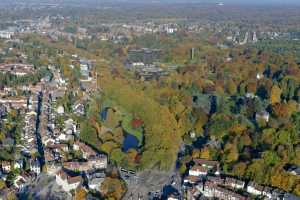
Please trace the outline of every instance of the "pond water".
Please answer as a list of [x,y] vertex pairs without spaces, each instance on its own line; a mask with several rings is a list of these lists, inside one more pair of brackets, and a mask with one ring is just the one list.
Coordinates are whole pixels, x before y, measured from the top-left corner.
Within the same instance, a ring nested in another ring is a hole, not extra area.
[[130,149],[138,149],[139,145],[139,141],[135,136],[130,134],[126,134],[125,138],[123,142],[123,151],[126,152]]

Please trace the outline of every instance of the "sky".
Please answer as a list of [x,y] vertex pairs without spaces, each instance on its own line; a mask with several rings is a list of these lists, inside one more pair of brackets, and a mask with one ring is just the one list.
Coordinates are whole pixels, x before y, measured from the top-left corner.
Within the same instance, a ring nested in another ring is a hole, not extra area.
[[300,4],[300,0],[116,0],[114,1],[132,2],[157,2],[176,3],[199,3],[203,2],[208,3],[215,3],[220,2],[233,4]]
[[19,2],[26,3],[24,2],[55,3],[62,3],[73,2],[71,3],[77,2],[90,4],[101,3],[105,2],[106,3],[113,3],[117,2],[130,3],[217,3],[222,2],[225,4],[255,4],[260,5],[258,4],[267,5],[297,5],[295,4],[300,5],[300,0],[0,0],[0,4],[6,2],[11,2],[9,3],[15,2]]

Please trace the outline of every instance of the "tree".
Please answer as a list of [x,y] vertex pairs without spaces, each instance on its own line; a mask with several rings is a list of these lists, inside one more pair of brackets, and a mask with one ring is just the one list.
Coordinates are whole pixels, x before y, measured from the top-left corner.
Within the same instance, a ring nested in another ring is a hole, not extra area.
[[242,162],[240,162],[238,163],[233,166],[233,171],[232,169],[233,174],[241,178],[242,177],[243,177],[246,171],[247,166],[246,163]]
[[225,146],[225,150],[224,148],[226,156],[225,157],[225,161],[226,163],[230,163],[234,161],[238,160],[239,154],[237,147],[235,144],[227,143]]
[[264,165],[264,160],[260,159],[256,159],[258,160],[253,160],[251,164],[248,167],[246,172],[246,176],[251,179],[257,181],[259,183],[263,183],[267,180],[266,177],[267,173],[266,173],[268,169],[267,170],[265,163]]
[[122,161],[126,158],[126,154],[125,153],[120,150],[122,149],[116,149],[112,150],[112,151],[110,155],[111,160],[115,161],[118,165],[122,165]]
[[236,84],[232,81],[234,80],[230,79],[227,84],[227,89],[229,94],[231,95],[235,95],[237,91],[237,89]]
[[75,200],[85,200],[87,195],[87,193],[85,189],[83,188],[78,188],[77,190],[76,188],[75,195]]
[[138,157],[138,152],[134,149],[129,149],[127,153],[127,157],[128,163],[130,166],[134,166],[136,161],[137,155]]
[[202,147],[200,154],[200,158],[209,160],[211,158],[210,153],[210,151],[208,147],[204,147],[203,149]]
[[276,103],[272,105],[272,113],[277,117],[282,118],[286,118],[290,115],[289,110],[289,108],[287,104],[285,103]]
[[5,182],[2,180],[0,180],[0,190],[4,189],[6,186]]
[[119,200],[122,198],[126,191],[126,187],[125,183],[121,180],[116,178],[106,177],[101,186],[101,192],[105,198],[110,198],[114,199]]
[[271,90],[270,99],[271,104],[273,104],[280,103],[281,101],[281,96],[282,90],[277,86],[279,85],[274,85]]
[[100,148],[101,148],[101,150],[108,154],[109,154],[116,148],[118,148],[118,144],[116,144],[116,143],[112,141],[108,141],[108,142],[103,143]]
[[277,155],[276,152],[270,151],[267,151],[263,152],[262,156],[266,164],[272,166],[276,164],[280,159]]

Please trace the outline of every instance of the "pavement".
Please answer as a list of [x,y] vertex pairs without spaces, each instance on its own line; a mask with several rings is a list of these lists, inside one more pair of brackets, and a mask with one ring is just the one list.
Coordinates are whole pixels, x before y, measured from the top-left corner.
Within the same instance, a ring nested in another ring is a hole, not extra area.
[[132,182],[128,183],[127,188],[128,186],[128,190],[127,192],[123,199],[130,200],[137,200],[141,199],[143,200],[147,200],[149,199],[149,195],[150,193],[154,195],[160,196],[162,193],[162,189],[166,186],[170,185],[180,192],[181,186],[181,180],[179,175],[171,171],[169,172],[164,172],[153,170],[145,170],[147,171],[140,172],[136,174],[139,180],[138,182]]

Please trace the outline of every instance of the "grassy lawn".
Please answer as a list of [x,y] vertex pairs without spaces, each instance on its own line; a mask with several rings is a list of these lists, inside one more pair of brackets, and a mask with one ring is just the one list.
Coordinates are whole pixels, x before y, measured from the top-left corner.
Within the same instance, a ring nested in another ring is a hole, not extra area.
[[141,145],[143,140],[143,131],[141,127],[137,129],[133,129],[131,125],[131,123],[132,119],[133,119],[131,115],[127,114],[125,115],[123,115],[122,122],[122,127],[126,132],[131,134],[135,136],[139,141],[139,145]]
[[[131,134],[136,137],[139,141],[139,145],[142,145],[143,139],[143,130],[141,127],[137,129],[132,128],[131,123],[131,122],[133,118],[132,114],[129,113],[124,109],[122,107],[114,106],[113,107],[114,103],[111,99],[107,98],[104,98],[104,100],[101,105],[102,109],[109,107],[112,107],[116,109],[117,110],[116,115],[118,115],[119,116],[121,121],[122,121],[122,127],[124,131]],[[103,121],[104,126],[105,125],[105,121]]]

